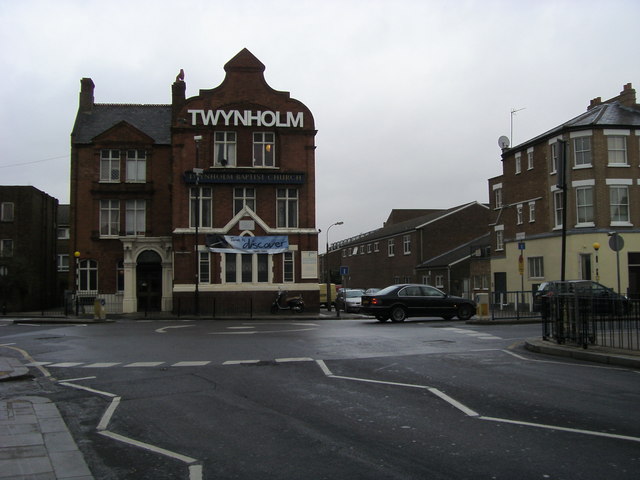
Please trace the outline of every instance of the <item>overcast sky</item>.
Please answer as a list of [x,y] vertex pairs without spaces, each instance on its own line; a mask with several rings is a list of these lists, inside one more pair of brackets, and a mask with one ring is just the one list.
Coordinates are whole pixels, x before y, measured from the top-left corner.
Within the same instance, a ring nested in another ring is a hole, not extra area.
[[636,0],[511,1],[347,0],[181,0],[106,0],[0,0],[0,98],[0,185],[32,185],[68,204],[70,135],[78,105],[81,77],[94,79],[96,103],[171,103],[171,86],[180,68],[184,69],[188,97],[219,85],[224,77],[223,65],[245,47],[266,65],[265,78],[273,89],[287,91],[310,108],[316,124],[317,222],[320,250],[324,251],[327,227],[338,220],[345,223],[330,230],[330,243],[379,228],[393,208],[447,208],[471,201],[488,202],[487,179],[502,173],[498,137],[513,134],[512,145],[519,144],[584,112],[592,98],[617,96],[626,82],[640,88],[638,26],[640,3]]

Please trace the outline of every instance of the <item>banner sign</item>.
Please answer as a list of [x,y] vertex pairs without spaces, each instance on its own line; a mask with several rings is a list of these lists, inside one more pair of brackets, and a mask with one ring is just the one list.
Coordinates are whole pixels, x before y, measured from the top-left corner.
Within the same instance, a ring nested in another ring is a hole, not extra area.
[[289,248],[287,236],[230,236],[224,235],[210,234],[206,236],[206,244],[210,251],[222,253],[259,254],[276,254],[286,252]]

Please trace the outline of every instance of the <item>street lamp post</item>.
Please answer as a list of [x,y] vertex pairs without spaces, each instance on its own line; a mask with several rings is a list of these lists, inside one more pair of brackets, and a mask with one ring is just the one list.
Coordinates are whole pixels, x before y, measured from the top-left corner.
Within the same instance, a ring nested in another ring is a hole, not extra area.
[[326,289],[327,295],[326,293],[327,299],[327,311],[331,311],[331,286],[330,288],[331,283],[329,261],[329,232],[332,227],[338,225],[342,225],[345,222],[339,221],[327,227],[326,246],[326,257],[325,261],[326,277],[327,286]]
[[194,137],[196,149],[195,169],[193,167],[193,172],[195,175],[195,235],[194,247],[195,259],[194,265],[195,273],[194,278],[195,282],[194,299],[194,314],[199,316],[199,267],[200,263],[199,256],[199,245],[198,241],[200,217],[200,192],[199,181],[204,169],[199,168],[199,149],[202,136],[198,135]]
[[593,245],[592,245],[595,251],[595,276],[596,282],[599,282],[599,268],[598,257],[598,253],[600,246],[599,242],[594,242]]
[[79,306],[78,291],[80,290],[79,263],[79,259],[81,254],[78,250],[74,252],[75,262],[75,300],[75,312],[77,317],[79,313]]

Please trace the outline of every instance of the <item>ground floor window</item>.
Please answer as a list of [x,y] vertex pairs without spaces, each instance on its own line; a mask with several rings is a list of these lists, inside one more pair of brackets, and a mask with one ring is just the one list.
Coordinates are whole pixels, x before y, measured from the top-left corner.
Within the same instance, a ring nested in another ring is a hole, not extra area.
[[284,263],[283,268],[283,282],[294,282],[294,261],[293,252],[285,252],[283,255],[283,261]]
[[94,260],[80,260],[79,265],[78,278],[80,291],[98,291],[98,263]]
[[271,263],[270,255],[266,254],[246,254],[224,253],[224,283],[267,283],[269,280],[269,267]]
[[528,261],[528,266],[529,278],[544,278],[544,268],[543,257],[530,257],[526,260]]

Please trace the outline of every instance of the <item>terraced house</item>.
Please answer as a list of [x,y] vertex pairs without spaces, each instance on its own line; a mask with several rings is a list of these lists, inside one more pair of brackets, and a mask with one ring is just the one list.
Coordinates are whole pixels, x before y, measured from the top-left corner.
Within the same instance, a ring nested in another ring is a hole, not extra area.
[[[502,150],[503,175],[488,180],[492,217],[491,225],[492,245],[491,265],[493,290],[499,292],[536,289],[541,282],[560,279],[564,263],[565,279],[584,279],[595,280],[635,297],[640,293],[640,132],[640,107],[636,100],[636,91],[628,83],[617,97],[604,101],[599,98],[592,100],[584,113],[522,144]],[[563,236],[566,247],[562,248]]]

